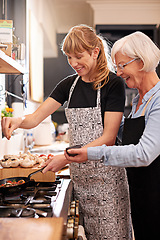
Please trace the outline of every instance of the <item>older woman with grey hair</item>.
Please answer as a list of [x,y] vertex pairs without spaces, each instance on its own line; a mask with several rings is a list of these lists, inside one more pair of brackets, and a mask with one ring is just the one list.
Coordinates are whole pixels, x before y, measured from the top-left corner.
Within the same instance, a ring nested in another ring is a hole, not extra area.
[[105,146],[107,145],[78,149],[73,149],[69,150],[70,154],[79,154],[74,157],[69,157],[67,153],[65,155],[69,161],[82,162],[93,159],[102,160],[106,166],[126,167],[130,191],[131,213],[134,231],[136,240],[147,240],[157,239],[160,234],[159,220],[160,212],[160,80],[156,72],[156,68],[160,60],[160,51],[150,38],[141,32],[135,32],[118,40],[113,46],[111,54],[117,70],[117,75],[125,79],[126,83],[129,88],[136,88],[138,92],[137,96],[133,99],[131,112],[127,119],[123,120],[119,132],[120,137],[123,129],[122,140],[122,146]]

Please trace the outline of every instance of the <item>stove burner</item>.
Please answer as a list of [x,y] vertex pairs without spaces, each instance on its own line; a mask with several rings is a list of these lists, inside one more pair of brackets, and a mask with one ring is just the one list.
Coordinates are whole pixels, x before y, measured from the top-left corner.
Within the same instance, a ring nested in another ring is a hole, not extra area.
[[14,217],[25,217],[29,218],[30,217],[34,217],[35,215],[35,210],[30,208],[17,208],[19,209],[14,209],[11,211],[11,215],[9,216]]
[[56,196],[57,193],[54,191],[46,189],[48,190],[44,189],[41,189],[43,190],[38,190],[35,196],[35,198],[43,197],[48,196]]
[[56,178],[56,182],[39,182],[31,181],[29,185],[23,190],[13,194],[0,193],[0,218],[12,217],[15,218],[26,218],[53,217],[57,217],[62,215],[65,216],[65,222],[67,219],[67,214],[68,210],[67,208],[69,199],[70,199],[72,188],[72,184],[70,184],[70,180]]

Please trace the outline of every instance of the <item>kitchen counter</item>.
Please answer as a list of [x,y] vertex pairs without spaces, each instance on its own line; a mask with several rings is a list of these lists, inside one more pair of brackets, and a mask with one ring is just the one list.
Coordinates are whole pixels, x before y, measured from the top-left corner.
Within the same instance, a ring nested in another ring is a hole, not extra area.
[[46,154],[51,153],[55,155],[59,154],[64,152],[64,151],[69,145],[69,143],[62,141],[56,141],[54,142],[50,145],[43,146],[39,145],[34,145],[33,150],[32,148],[31,153],[42,153]]
[[41,218],[37,219],[29,218],[26,219],[22,218],[0,218],[0,227],[1,235],[0,239],[3,240],[9,239],[16,240],[31,240],[29,239],[36,240],[51,240],[55,239],[56,240],[60,240],[62,239],[63,229],[64,228],[63,223],[63,218]]

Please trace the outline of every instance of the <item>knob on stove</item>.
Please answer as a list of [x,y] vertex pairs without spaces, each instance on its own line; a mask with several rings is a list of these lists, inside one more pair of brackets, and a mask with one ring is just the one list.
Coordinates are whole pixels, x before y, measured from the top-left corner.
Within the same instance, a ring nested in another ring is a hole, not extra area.
[[69,215],[74,216],[80,217],[79,216],[79,202],[77,199],[76,201],[72,201],[70,205]]
[[74,238],[77,239],[78,237],[78,228],[79,222],[79,218],[75,218],[74,227]]
[[77,239],[78,237],[78,222],[75,222],[75,220],[73,216],[69,219],[68,218],[67,231],[67,235],[68,239]]
[[75,215],[75,207],[71,207],[70,210],[70,215],[73,216]]
[[67,227],[67,238],[70,239],[74,239],[74,229],[71,227]]
[[74,216],[70,216],[68,219],[67,228],[67,235],[68,239],[77,239],[78,235],[78,224],[76,223],[75,225],[75,221]]
[[79,217],[79,201],[72,201],[70,205],[69,211],[68,212],[67,229],[67,235],[68,239],[77,239],[78,237],[78,233]]

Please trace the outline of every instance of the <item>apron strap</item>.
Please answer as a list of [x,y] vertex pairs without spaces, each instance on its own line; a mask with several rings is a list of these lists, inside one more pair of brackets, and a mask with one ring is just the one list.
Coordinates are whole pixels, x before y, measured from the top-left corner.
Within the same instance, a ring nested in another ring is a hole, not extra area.
[[67,106],[66,107],[68,108],[70,101],[72,93],[77,82],[79,78],[79,76],[77,76],[70,89],[69,96],[67,103]]
[[[101,91],[100,93],[100,88],[98,88],[97,93],[97,107],[101,107],[101,102],[100,95]],[[100,84],[97,86],[100,87],[102,85]]]
[[145,114],[146,107],[147,107],[153,96],[154,95],[152,95],[147,102],[142,112],[141,116],[144,116]]
[[[75,87],[79,78],[79,76],[77,76],[70,89],[69,96],[67,103],[66,108],[68,108],[72,94]],[[101,105],[100,92],[100,88],[98,89],[97,92],[97,107],[100,107]],[[102,85],[101,84],[97,85],[100,87]]]

